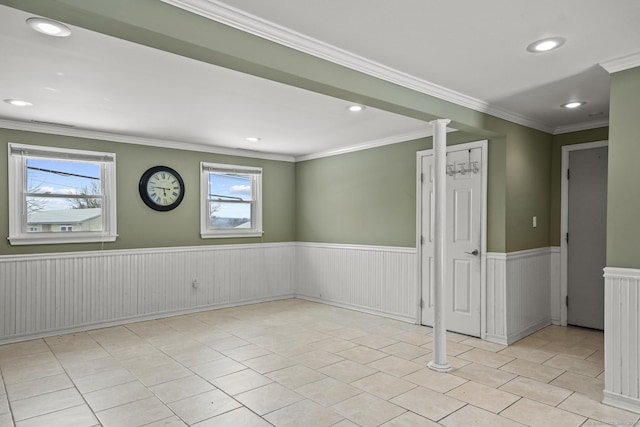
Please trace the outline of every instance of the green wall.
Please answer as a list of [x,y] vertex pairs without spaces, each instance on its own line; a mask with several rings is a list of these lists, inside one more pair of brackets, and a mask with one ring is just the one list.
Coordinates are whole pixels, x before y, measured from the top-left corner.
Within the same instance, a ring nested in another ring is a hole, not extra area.
[[416,173],[416,152],[432,147],[429,139],[418,140],[298,163],[296,169],[296,209],[298,218],[296,232],[297,241],[360,244],[415,247]]
[[[312,242],[362,244],[408,247],[415,247],[416,233],[416,152],[432,148],[432,138],[418,140],[298,163],[296,170],[296,182],[297,240]],[[507,229],[505,224],[507,195],[506,188],[506,138],[497,137],[490,140],[489,145],[487,246],[490,252],[504,252],[507,242]],[[485,139],[480,136],[462,132],[448,133],[448,145]],[[538,169],[531,167],[530,172],[535,176],[548,176],[548,169],[544,165]],[[532,180],[530,176],[518,184],[522,191],[528,191]],[[543,191],[539,197],[548,196],[548,191]],[[546,246],[546,239],[540,246]],[[527,212],[526,206],[522,209]]]
[[[294,241],[295,235],[295,164],[290,162],[273,161],[130,144],[60,136],[38,133],[0,129],[0,139],[2,147],[0,151],[0,163],[4,178],[0,182],[0,255],[48,252],[143,248],[246,243]],[[7,146],[9,142],[28,144],[112,152],[116,153],[118,237],[114,243],[97,243],[79,244],[11,246],[6,238],[8,234],[8,187],[6,171],[7,159]],[[201,161],[263,167],[263,222],[264,234],[262,238],[200,239],[200,179],[199,170]],[[186,190],[183,202],[174,210],[167,212],[157,212],[150,209],[141,201],[138,191],[138,182],[143,172],[155,165],[170,166],[180,173],[185,182]]]
[[[296,236],[299,241],[414,247],[416,230],[416,151],[432,148],[431,138],[298,163],[296,171],[296,199],[297,223]],[[491,252],[508,252],[549,246],[549,234],[550,218],[549,207],[551,135],[498,119],[490,118],[492,128],[503,130],[508,136],[489,138],[488,170],[487,249]],[[462,132],[448,134],[448,143],[453,144],[485,139],[480,136]],[[537,228],[531,227],[534,214],[537,218]]]
[[[0,129],[0,138],[5,144],[9,142],[114,152],[117,154],[118,238],[114,243],[105,243],[104,249],[122,249],[154,247],[266,242],[297,241],[411,247],[415,246],[416,220],[416,152],[432,148],[432,139],[428,138],[297,163],[254,159],[121,143]],[[489,143],[488,202],[488,251],[499,252],[548,246],[548,215],[543,215],[548,209],[548,177],[548,151],[545,134],[514,125],[523,133],[510,139],[503,137],[492,138]],[[199,161],[259,166],[264,167],[264,238],[201,239],[199,235]],[[168,165],[180,172],[187,185],[185,199],[177,209],[169,212],[155,212],[145,206],[138,195],[137,184],[141,174],[148,168],[160,164]],[[0,254],[96,250],[104,248],[101,244],[80,244],[12,246],[4,238],[0,244]],[[477,135],[461,132],[448,134],[449,145],[483,139]],[[0,234],[8,236],[8,209],[0,209]],[[538,216],[539,227],[530,230],[530,217],[533,213]],[[8,206],[6,181],[1,200],[4,206]],[[7,149],[0,152],[0,163],[6,165]],[[540,229],[547,235],[543,240],[538,234]]]
[[[512,252],[549,246],[549,200],[550,158],[551,136],[545,133],[521,126],[509,124],[506,148],[506,222],[506,237],[505,252]],[[533,215],[537,217],[537,228],[532,226]]]
[[640,67],[611,74],[609,150],[607,226],[607,267],[640,268],[640,251],[637,246],[640,241],[640,226],[638,226],[640,215],[640,170],[639,162],[640,156],[640,136],[638,122],[638,114],[640,110]]
[[[96,140],[0,129],[0,141],[102,151],[113,151],[117,154],[118,238],[114,243],[95,244],[38,245],[11,246],[5,238],[0,245],[1,255],[47,252],[142,248],[242,243],[296,241],[414,247],[416,228],[416,152],[432,148],[432,139],[428,138],[297,163],[273,161]],[[548,246],[548,201],[549,153],[546,134],[504,122],[502,126],[514,126],[509,137],[491,138],[489,144],[488,201],[488,250],[494,253]],[[201,161],[260,166],[264,168],[264,238],[201,239],[199,235],[199,165]],[[141,175],[147,168],[161,164],[171,166],[183,175],[187,188],[184,202],[171,212],[156,212],[144,206],[138,194],[137,184]],[[462,132],[448,134],[449,145],[483,139],[479,136]],[[8,209],[0,209],[0,234],[8,236]],[[5,179],[0,203],[7,207],[7,183]],[[530,229],[531,214],[538,215],[538,229]],[[0,164],[7,164],[7,148],[0,153]]]
[[504,253],[506,249],[506,184],[506,137],[492,138],[489,142],[489,148],[487,194],[487,251]]
[[551,246],[560,246],[561,242],[561,200],[562,156],[562,146],[608,140],[609,127],[600,128],[563,134],[554,135],[552,141],[550,170],[551,174],[550,179],[550,217],[549,238]]

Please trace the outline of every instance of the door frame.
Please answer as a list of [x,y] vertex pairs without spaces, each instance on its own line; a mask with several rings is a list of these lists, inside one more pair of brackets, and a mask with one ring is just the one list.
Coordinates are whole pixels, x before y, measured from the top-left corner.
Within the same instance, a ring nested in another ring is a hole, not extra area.
[[[447,153],[454,151],[460,151],[478,148],[481,148],[481,159],[482,163],[481,174],[481,192],[481,231],[480,254],[480,327],[481,339],[486,339],[486,286],[487,242],[487,205],[488,149],[488,140],[480,140],[478,141],[447,146]],[[422,297],[422,249],[421,238],[423,234],[422,225],[422,178],[423,174],[422,165],[422,157],[433,156],[433,149],[429,149],[416,152],[416,237],[417,259],[416,263],[417,271],[417,278],[416,305],[417,309],[416,320],[416,324],[422,324],[422,309],[421,305]]]
[[607,140],[576,144],[562,146],[561,181],[561,221],[560,244],[560,305],[560,326],[568,326],[568,310],[566,302],[568,294],[568,247],[566,239],[569,225],[568,210],[568,197],[569,181],[568,174],[570,153],[574,151],[605,147],[609,145],[608,139]]

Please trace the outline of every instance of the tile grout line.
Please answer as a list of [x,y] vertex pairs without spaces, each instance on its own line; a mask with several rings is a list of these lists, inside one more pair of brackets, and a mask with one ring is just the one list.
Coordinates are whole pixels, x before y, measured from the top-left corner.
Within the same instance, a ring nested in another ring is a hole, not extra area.
[[[231,395],[227,394],[224,390],[219,389],[216,385],[212,383],[207,379],[203,377],[193,370],[174,358],[175,357],[148,340],[147,338],[140,335],[135,331],[129,328],[125,325],[132,333],[151,346],[155,349],[168,357],[173,361],[189,371],[195,376],[201,379],[228,397],[239,404],[241,408],[245,406]],[[152,394],[156,398],[179,419],[186,424],[188,423],[171,408],[169,403],[165,402],[157,396],[157,395],[150,387],[145,385],[135,374],[133,374]],[[155,319],[154,321],[158,321],[165,327],[169,328],[179,334],[186,339],[190,339],[189,336],[176,329],[167,322],[163,322],[164,319]],[[251,369],[239,361],[234,360],[223,353],[196,339],[196,341],[208,348],[221,354],[225,358],[229,358],[243,365],[247,369]],[[207,393],[207,391],[201,393],[183,398],[171,403],[174,403]],[[235,408],[216,415],[216,417],[230,412],[240,408]],[[175,379],[159,383],[154,385],[154,386],[168,383],[175,380]],[[242,339],[231,333],[226,331],[222,331],[237,338]],[[201,321],[199,321],[209,328],[213,326]],[[250,408],[246,408],[254,413]],[[207,421],[205,420],[197,421],[199,422]],[[124,406],[125,404],[118,406]]]
[[[255,412],[255,411],[238,400],[232,395],[219,388],[214,384],[191,369],[175,359],[174,357],[152,343],[150,343],[146,338],[140,337],[143,339],[159,351],[166,355],[174,361],[188,370],[194,375],[206,382],[225,395],[240,405],[240,407],[232,409],[216,415],[213,418],[226,414],[238,409],[243,408],[247,409],[249,411],[271,425],[274,425],[264,418],[268,413],[266,413],[262,416]],[[204,343],[200,343],[205,346],[223,355],[224,358],[228,358],[244,366],[246,370],[250,370],[260,375],[265,375],[270,372],[274,372],[278,370],[270,371],[263,374],[246,365],[241,361],[237,360],[232,357],[227,355],[221,351],[211,347]],[[251,345],[255,345],[266,350],[271,354],[277,354],[267,348],[249,341],[237,335],[232,331],[222,331],[229,334],[234,337],[247,342],[247,344],[242,346],[236,347],[233,349]],[[190,338],[182,332],[177,330],[170,325],[165,325],[168,327],[179,333],[187,339]],[[183,419],[172,410],[175,416],[186,423],[186,420]],[[258,386],[256,387],[242,392],[242,393],[257,389],[263,386]],[[251,360],[259,358],[264,356],[255,356],[246,360]],[[198,395],[197,393],[196,395],[187,397],[180,400],[186,400]],[[225,376],[232,375],[237,372],[233,372],[219,377],[220,378]],[[197,422],[203,422],[212,418],[208,418]],[[293,403],[284,407],[287,407],[293,405],[298,402]],[[201,322],[207,326],[213,326],[203,322]],[[164,401],[163,404],[171,409]],[[270,412],[271,413],[283,408],[280,408]],[[173,379],[165,382],[166,383],[173,381]],[[158,384],[164,384],[163,382]],[[278,383],[274,381],[273,383]],[[203,394],[208,392],[203,392]],[[181,401],[179,400],[175,402]]]
[[12,422],[15,427],[16,423],[14,412],[12,408],[11,400],[9,399],[9,395],[7,387],[2,371],[3,371],[2,365],[0,362],[0,378],[2,381],[3,386],[7,402],[7,405],[9,409],[9,414]]
[[[87,401],[84,395],[78,388],[74,380],[56,354],[53,350],[50,345],[44,337],[42,340],[58,363],[69,380],[73,385],[73,387],[77,392],[80,396],[82,400],[100,426],[102,426],[102,423],[98,417],[96,413],[91,406]],[[107,353],[110,354],[101,345],[86,332],[81,332],[82,334],[86,334]],[[56,336],[61,336],[60,334]]]

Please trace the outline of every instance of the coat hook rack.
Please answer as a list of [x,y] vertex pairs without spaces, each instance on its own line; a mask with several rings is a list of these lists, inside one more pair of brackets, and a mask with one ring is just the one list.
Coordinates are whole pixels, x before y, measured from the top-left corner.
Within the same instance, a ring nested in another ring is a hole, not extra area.
[[446,171],[447,175],[452,176],[458,175],[477,174],[480,172],[479,161],[471,161],[468,163],[463,162],[456,164],[446,164]]

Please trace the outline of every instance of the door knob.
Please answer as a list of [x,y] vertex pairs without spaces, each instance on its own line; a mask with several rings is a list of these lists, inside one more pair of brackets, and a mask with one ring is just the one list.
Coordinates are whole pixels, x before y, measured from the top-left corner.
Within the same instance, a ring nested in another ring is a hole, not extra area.
[[477,256],[479,253],[478,249],[475,249],[471,252],[464,252],[467,254],[474,255],[472,256]]

